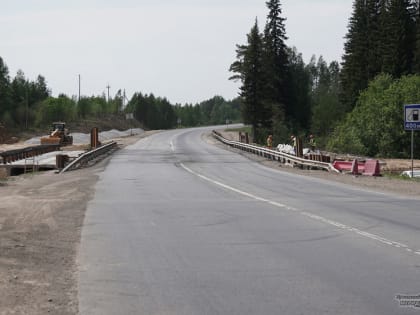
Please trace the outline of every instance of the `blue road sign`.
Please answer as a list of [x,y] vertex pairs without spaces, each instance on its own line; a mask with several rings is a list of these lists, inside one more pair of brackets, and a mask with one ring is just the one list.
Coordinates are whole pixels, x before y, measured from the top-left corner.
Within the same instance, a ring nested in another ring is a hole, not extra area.
[[420,104],[412,104],[408,105],[404,105],[404,129],[407,130],[420,130]]

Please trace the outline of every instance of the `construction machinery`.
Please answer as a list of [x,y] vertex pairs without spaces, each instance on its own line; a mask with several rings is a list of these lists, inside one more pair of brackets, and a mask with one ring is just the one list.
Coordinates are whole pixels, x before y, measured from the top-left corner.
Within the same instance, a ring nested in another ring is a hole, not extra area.
[[52,129],[50,135],[45,137],[42,137],[40,141],[41,141],[41,145],[46,145],[50,144],[57,145],[72,145],[73,143],[73,138],[69,133],[67,128],[66,130],[66,126],[65,122],[53,122],[52,125]]

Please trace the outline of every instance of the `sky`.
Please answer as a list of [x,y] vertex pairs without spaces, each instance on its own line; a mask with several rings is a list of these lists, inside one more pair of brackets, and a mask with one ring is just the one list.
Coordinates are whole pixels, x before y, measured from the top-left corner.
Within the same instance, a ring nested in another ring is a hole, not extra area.
[[[173,104],[197,103],[219,95],[227,99],[235,98],[238,94],[240,84],[227,79],[232,75],[228,70],[231,63],[235,61],[237,44],[246,44],[246,37],[257,18],[261,32],[264,28],[268,10],[264,0],[26,0],[0,0],[0,55],[8,67],[10,76],[14,77],[20,68],[28,79],[33,80],[40,74],[45,77],[53,96],[63,93],[69,96],[78,94],[79,74],[81,79],[81,96],[101,95],[107,92],[108,84],[111,97],[120,89],[125,90],[129,99],[135,91],[166,98]],[[296,47],[307,63],[312,55],[323,56],[327,62],[340,61],[343,54],[344,38],[352,11],[352,0],[281,0],[283,15],[286,19],[287,46]]]

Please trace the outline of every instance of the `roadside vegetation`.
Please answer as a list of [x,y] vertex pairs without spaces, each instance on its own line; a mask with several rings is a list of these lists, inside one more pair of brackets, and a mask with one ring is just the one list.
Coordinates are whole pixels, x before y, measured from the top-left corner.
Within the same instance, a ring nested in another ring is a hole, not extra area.
[[[403,105],[409,103],[420,103],[420,5],[418,0],[353,0],[353,12],[349,22],[342,61],[325,61],[323,57],[313,56],[307,65],[302,56],[295,47],[286,46],[287,34],[280,0],[271,0],[267,2],[268,13],[264,29],[260,32],[259,21],[255,22],[246,38],[246,43],[238,45],[236,49],[237,59],[231,64],[232,80],[241,81],[240,94],[243,100],[243,116],[244,122],[252,125],[254,139],[263,144],[268,134],[273,134],[275,143],[290,142],[290,135],[297,135],[305,139],[311,134],[315,135],[319,147],[342,152],[375,156],[409,157],[410,133],[403,131]],[[415,155],[420,155],[420,144],[415,147]],[[414,142],[419,143],[420,136],[417,132]]]

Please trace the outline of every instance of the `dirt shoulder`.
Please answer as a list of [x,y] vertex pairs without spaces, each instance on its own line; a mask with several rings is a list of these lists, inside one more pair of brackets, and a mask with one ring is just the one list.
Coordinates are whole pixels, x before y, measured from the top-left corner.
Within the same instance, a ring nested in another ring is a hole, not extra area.
[[[109,158],[92,167],[59,175],[52,172],[45,172],[34,175],[19,176],[0,181],[0,314],[78,314],[76,254],[80,242],[81,230],[87,205],[94,195],[94,187]],[[121,147],[129,145],[155,132],[147,132],[138,136],[116,139]]]

